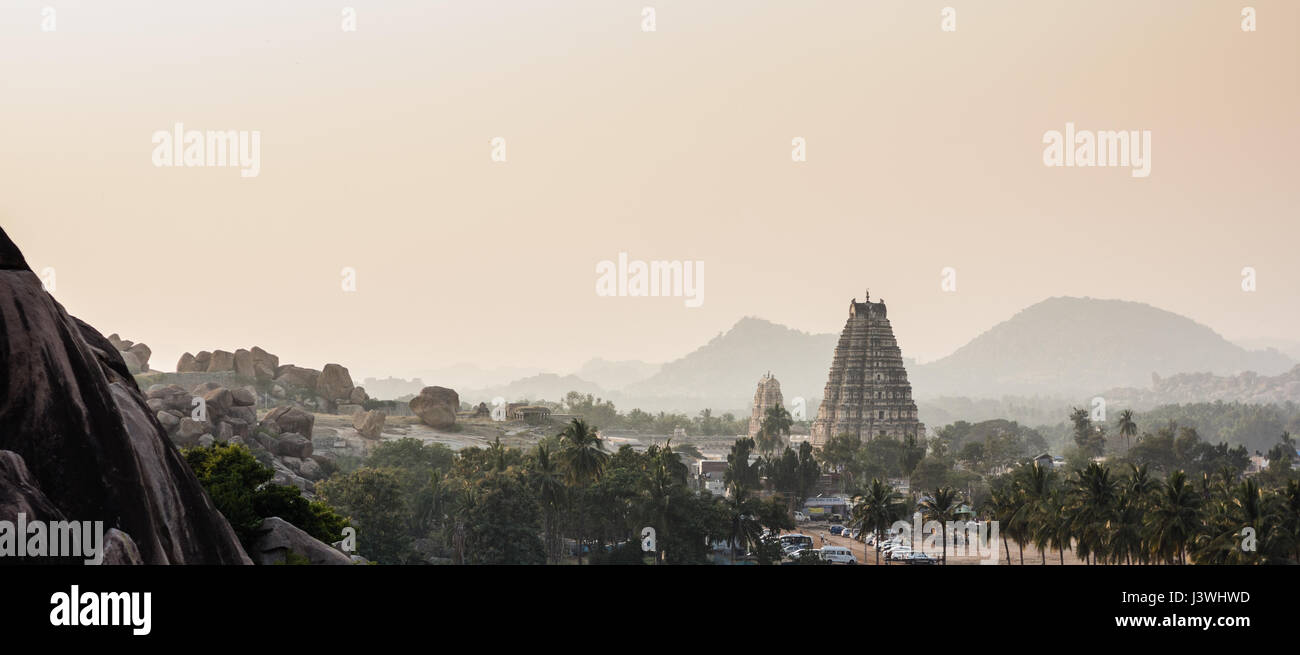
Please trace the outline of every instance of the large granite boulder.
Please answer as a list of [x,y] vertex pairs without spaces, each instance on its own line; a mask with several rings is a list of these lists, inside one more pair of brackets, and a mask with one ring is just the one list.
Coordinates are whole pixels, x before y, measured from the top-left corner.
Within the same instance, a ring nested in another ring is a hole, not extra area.
[[233,355],[233,360],[234,370],[238,375],[250,378],[256,377],[254,366],[254,360],[250,351],[243,349],[237,349]]
[[353,388],[349,397],[347,400],[348,404],[363,405],[370,399],[364,388],[360,387]]
[[201,366],[193,354],[186,352],[180,357],[176,367],[176,373],[202,372],[206,370],[206,366]]
[[269,430],[272,434],[293,433],[304,435],[310,438],[314,427],[315,416],[300,409],[288,406],[280,406],[268,412],[261,422],[261,426],[265,428],[271,423],[275,426],[273,430]]
[[211,361],[212,353],[208,351],[201,351],[194,356],[194,361],[196,368],[196,372],[206,372]]
[[100,332],[71,316],[49,295],[4,230],[0,228],[0,401],[0,448],[20,456],[30,475],[0,479],[0,498],[22,497],[31,504],[33,487],[69,520],[97,520],[128,535],[146,564],[251,564],[227,520],[220,514],[156,419],[117,350]]
[[255,363],[264,363],[273,373],[279,366],[279,359],[277,355],[272,354],[255,345],[250,351]]
[[302,435],[294,433],[282,434],[278,437],[276,454],[285,457],[291,457],[301,459],[311,457],[313,450],[313,445],[311,439]]
[[443,387],[431,386],[425,388],[409,402],[410,408],[425,424],[438,429],[446,429],[455,425],[456,413],[459,408],[459,397],[456,391]]
[[347,369],[340,365],[331,363],[325,365],[318,378],[316,388],[318,395],[329,401],[349,400],[353,387],[353,382]]
[[152,354],[151,349],[146,345],[142,343],[135,343],[126,350],[134,355],[140,364],[141,372],[147,372],[149,369],[149,360]]
[[263,520],[257,529],[250,551],[254,560],[262,565],[288,564],[288,554],[292,553],[307,560],[314,565],[352,565],[352,559],[346,554],[316,539],[307,533],[278,517],[270,517]]
[[379,410],[371,410],[369,411],[358,411],[353,416],[353,426],[362,437],[373,440],[379,439],[386,421],[387,413]]
[[222,350],[217,350],[212,352],[206,371],[211,372],[226,372],[235,370],[235,363],[234,354],[230,352]]
[[287,387],[293,387],[312,390],[316,389],[320,371],[289,365],[277,368],[277,375],[274,379],[278,383]]

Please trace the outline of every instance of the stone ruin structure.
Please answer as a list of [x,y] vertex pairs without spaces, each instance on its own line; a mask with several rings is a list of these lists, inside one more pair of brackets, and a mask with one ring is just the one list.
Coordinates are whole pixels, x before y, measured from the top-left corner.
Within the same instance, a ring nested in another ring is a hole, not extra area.
[[783,400],[779,381],[768,371],[759,381],[754,399],[753,406],[748,432],[748,438],[755,438],[761,428],[762,421],[770,407],[783,406]]
[[870,302],[869,293],[863,303],[851,300],[848,318],[834,352],[832,364],[817,417],[812,426],[812,442],[815,447],[823,447],[830,437],[845,434],[856,435],[865,442],[875,437],[886,436],[901,439],[909,435],[924,439],[925,427],[920,422],[900,350],[894,337],[884,301]]

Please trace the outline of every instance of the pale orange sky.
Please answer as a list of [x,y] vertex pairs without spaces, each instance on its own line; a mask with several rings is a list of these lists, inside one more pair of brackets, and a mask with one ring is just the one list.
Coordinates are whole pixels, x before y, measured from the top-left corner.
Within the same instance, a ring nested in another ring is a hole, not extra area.
[[[44,0],[0,7],[1,222],[35,268],[55,267],[59,302],[97,328],[151,345],[154,369],[172,370],[181,351],[261,346],[300,366],[342,362],[354,375],[413,375],[459,362],[572,370],[591,356],[665,361],[682,355],[749,314],[812,332],[836,332],[864,287],[886,300],[904,355],[927,360],[944,355],[1025,306],[1057,294],[1138,300],[1186,315],[1229,337],[1300,338],[1300,259],[1295,255],[1300,216],[1300,3],[1286,2],[761,1],[343,2],[214,2],[201,9],[189,3]],[[260,130],[261,176],[244,180],[235,169],[155,168],[150,136],[178,121],[193,129]],[[1152,130],[1152,173],[1144,180],[1116,168],[1047,168],[1042,163],[1042,135],[1069,122],[1090,130]],[[621,252],[635,259],[702,260],[706,267],[704,306],[691,310],[678,298],[598,298],[595,265]],[[339,272],[346,265],[358,270],[358,292],[342,293]],[[509,162],[490,162],[490,139],[506,137]],[[1258,32],[1240,31],[1240,8],[1258,9]],[[1258,269],[1258,292],[1240,291],[1242,266]],[[958,292],[940,292],[940,270],[957,268]],[[955,34],[938,29],[943,6],[958,10]],[[641,32],[641,7],[657,8],[657,32]],[[340,8],[356,7],[358,31],[340,30]],[[41,32],[41,8],[57,9],[57,32]],[[792,163],[789,142],[807,139],[808,161]]]

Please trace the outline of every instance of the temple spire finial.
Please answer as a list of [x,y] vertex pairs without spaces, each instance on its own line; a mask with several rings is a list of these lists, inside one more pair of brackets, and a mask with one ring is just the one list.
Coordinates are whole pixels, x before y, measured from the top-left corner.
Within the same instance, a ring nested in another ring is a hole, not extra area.
[[870,302],[870,298],[869,289],[868,287],[865,292],[864,302]]

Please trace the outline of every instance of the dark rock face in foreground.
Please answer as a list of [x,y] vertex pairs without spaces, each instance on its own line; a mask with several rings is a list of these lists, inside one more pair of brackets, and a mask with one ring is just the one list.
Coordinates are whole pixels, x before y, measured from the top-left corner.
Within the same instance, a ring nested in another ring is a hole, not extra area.
[[[151,411],[116,347],[94,328],[70,316],[44,289],[6,233],[0,227],[0,450],[12,452],[30,471],[21,486],[11,484],[19,476],[0,477],[0,500],[22,496],[30,503],[40,496],[70,521],[104,521],[105,528],[124,532],[138,549],[140,561],[149,564],[251,564],[229,524],[212,503]],[[18,504],[0,503],[0,520],[14,520],[5,514]]]

